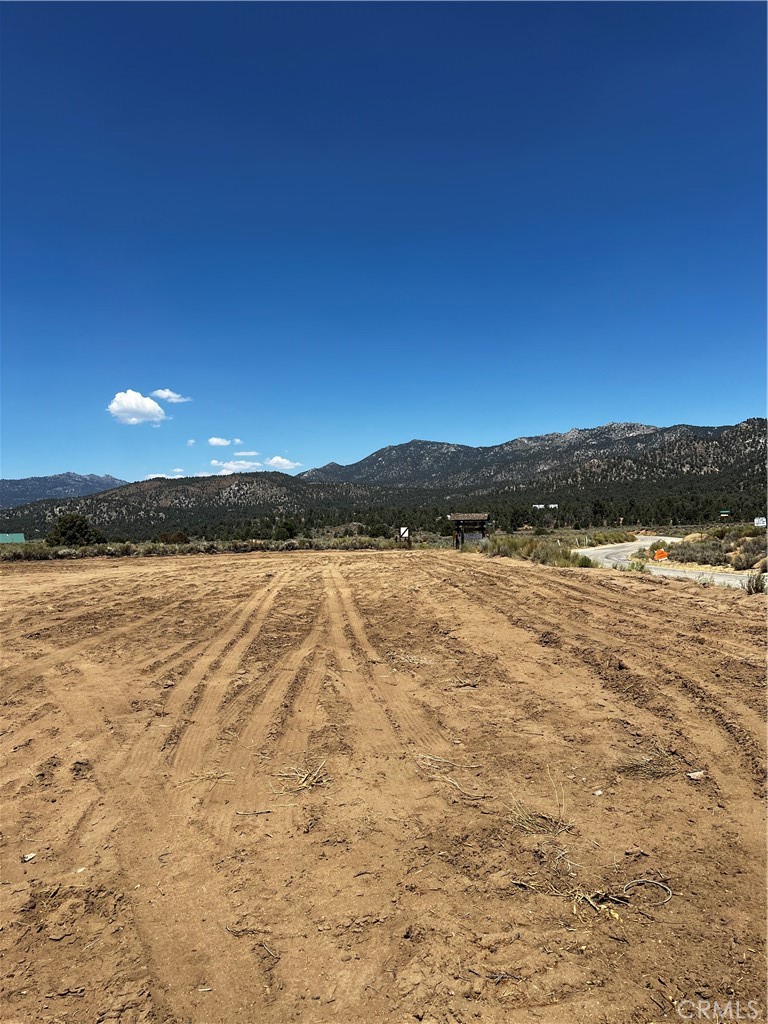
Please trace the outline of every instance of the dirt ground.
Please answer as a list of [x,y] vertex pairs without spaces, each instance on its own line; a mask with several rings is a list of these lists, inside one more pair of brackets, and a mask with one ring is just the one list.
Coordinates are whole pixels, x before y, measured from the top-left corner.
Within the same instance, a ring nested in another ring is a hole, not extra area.
[[0,1018],[5,1024],[96,1022],[189,1024],[281,1024],[285,1022],[638,1022],[690,1019],[688,1001],[758,1007],[754,1019],[765,1020],[764,597],[683,582],[598,570],[563,570],[452,552],[296,553],[11,564],[3,570],[2,883]]

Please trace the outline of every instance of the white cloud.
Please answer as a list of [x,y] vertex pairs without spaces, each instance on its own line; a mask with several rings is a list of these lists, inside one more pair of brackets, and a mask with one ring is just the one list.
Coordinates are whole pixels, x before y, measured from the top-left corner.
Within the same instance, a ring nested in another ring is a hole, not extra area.
[[167,479],[169,478],[168,474],[156,473],[152,474],[148,474],[144,479],[146,480],[157,479]]
[[185,471],[181,468],[175,468],[171,471],[175,474],[183,474]]
[[196,443],[195,439],[188,439],[186,442],[186,446],[189,447],[193,447]]
[[231,443],[236,446],[242,445],[244,443],[242,439],[238,438],[234,438]]
[[213,459],[210,464],[218,469],[220,475],[224,475],[234,473],[245,472],[260,467],[261,463],[252,461],[242,460],[235,460],[224,462]]
[[239,457],[252,457],[256,456],[261,453],[257,451],[239,451],[232,454]]
[[280,470],[289,470],[299,467],[301,463],[289,460],[280,456],[275,456],[265,460],[265,464],[273,468]]
[[208,444],[212,446],[229,446],[232,442],[229,440],[214,436],[208,438]]
[[135,425],[147,422],[157,425],[167,418],[165,413],[161,406],[151,398],[143,395],[139,392],[128,389],[126,391],[118,392],[108,406],[107,411],[119,422],[126,425]]
[[152,396],[161,400],[174,404],[183,403],[192,401],[191,397],[185,397],[167,388],[165,389],[157,389],[151,393]]

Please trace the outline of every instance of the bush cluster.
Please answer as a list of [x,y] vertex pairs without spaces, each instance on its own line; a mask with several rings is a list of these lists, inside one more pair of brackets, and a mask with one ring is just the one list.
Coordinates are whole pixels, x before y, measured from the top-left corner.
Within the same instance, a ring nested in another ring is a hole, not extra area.
[[694,541],[683,541],[668,548],[670,558],[677,561],[716,566],[729,566],[736,570],[761,569],[766,559],[766,534],[765,529],[750,527],[733,528],[719,527],[710,532],[705,539]]
[[636,534],[628,531],[613,530],[615,531],[602,531],[589,534],[589,545],[596,546],[633,542],[636,538]]
[[46,542],[28,542],[24,544],[0,545],[0,561],[75,559],[98,557],[161,557],[182,555],[256,552],[260,551],[393,549],[397,544],[393,539],[377,537],[356,536],[352,537],[297,538],[282,540],[215,541],[195,540],[184,543],[144,542],[138,544],[127,542],[55,547]]
[[488,538],[485,553],[490,556],[510,557],[524,559],[543,564],[564,567],[591,567],[595,564],[587,556],[572,552],[567,542],[559,542],[551,537],[530,536],[526,538],[498,532],[493,534]]

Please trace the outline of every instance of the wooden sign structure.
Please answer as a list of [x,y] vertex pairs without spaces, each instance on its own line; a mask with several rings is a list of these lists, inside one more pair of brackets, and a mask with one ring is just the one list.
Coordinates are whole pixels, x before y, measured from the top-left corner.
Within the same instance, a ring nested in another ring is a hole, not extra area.
[[404,545],[410,550],[412,547],[412,543],[410,529],[408,526],[401,526],[396,537],[397,542]]
[[485,537],[490,518],[489,513],[452,513],[447,516],[448,521],[452,524],[454,532],[454,547],[459,549],[463,546],[467,534],[478,534],[481,538]]

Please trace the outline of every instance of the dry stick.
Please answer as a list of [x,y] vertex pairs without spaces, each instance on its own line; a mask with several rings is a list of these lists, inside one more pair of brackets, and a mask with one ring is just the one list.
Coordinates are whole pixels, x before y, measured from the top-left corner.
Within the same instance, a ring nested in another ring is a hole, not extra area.
[[416,755],[419,758],[429,759],[430,761],[442,763],[460,769],[473,769],[483,767],[479,764],[463,765],[455,763],[445,759],[431,755],[421,753]]
[[210,781],[214,782],[222,781],[232,785],[235,781],[226,776],[231,776],[232,772],[210,772],[201,774],[199,773],[193,774],[190,778],[177,783],[176,786],[181,786],[186,785],[192,782],[203,782]]
[[430,778],[436,781],[444,782],[453,786],[461,793],[467,797],[473,799],[486,799],[490,796],[486,794],[472,794],[464,790],[453,780],[449,778],[443,778],[435,776],[431,776]]
[[267,814],[271,814],[273,810],[269,809],[264,810],[246,811],[236,811],[235,814],[242,816],[251,816]]

